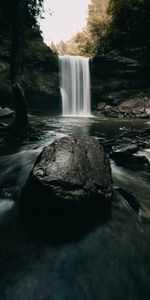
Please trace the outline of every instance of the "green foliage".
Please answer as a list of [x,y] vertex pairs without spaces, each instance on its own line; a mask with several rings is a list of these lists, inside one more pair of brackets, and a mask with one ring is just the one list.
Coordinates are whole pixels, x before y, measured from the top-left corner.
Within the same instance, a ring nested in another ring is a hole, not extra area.
[[150,21],[150,2],[147,0],[110,0],[108,11],[109,15],[111,15],[112,19],[110,28],[109,29],[109,34],[112,40],[112,45],[120,46],[119,45],[121,42],[123,47],[126,44],[130,45],[135,44],[139,44],[141,45],[146,44],[149,39]]
[[9,33],[12,22],[12,12],[13,6],[11,1],[9,0],[1,0],[0,3],[0,31],[1,35],[3,33],[8,35]]
[[78,33],[68,42],[57,45],[58,52],[71,54],[77,54],[81,55],[92,56],[106,53],[113,49],[120,49],[136,47],[150,47],[150,38],[149,34],[150,30],[150,0],[91,0],[88,10],[87,26],[82,31]]
[[[110,22],[110,17],[107,11],[109,2],[109,0],[91,0],[91,3],[88,8],[88,12],[87,25],[85,30],[81,33],[80,34],[80,39],[77,39],[78,49],[80,49],[81,54],[83,51],[83,49],[87,56],[88,55],[92,56],[96,55],[100,52],[102,54],[105,52],[106,36],[108,25]],[[81,34],[83,34],[83,38],[81,38]],[[86,31],[86,36],[85,34]]]
[[104,51],[104,43],[107,29],[109,21],[109,16],[107,12],[107,11],[109,0],[92,0],[91,3],[88,8],[88,13],[87,26],[82,31],[77,33],[70,41],[66,43],[62,42],[58,45],[57,46],[58,52],[61,54],[74,54],[88,56],[93,56],[97,54],[99,50],[99,46],[101,42],[101,46],[100,50],[102,54]]
[[37,25],[37,18],[42,16],[43,8],[43,1],[45,0],[29,0],[27,1],[27,5],[26,16],[27,24],[29,24],[29,27],[36,25]]
[[37,17],[40,15],[41,15],[41,13],[43,9],[43,0],[28,0],[28,7],[29,11],[32,16]]
[[[51,76],[51,72],[58,68],[58,62],[56,54],[54,54],[50,48],[44,44],[41,35],[39,26],[37,22],[37,18],[42,10],[42,0],[26,0],[25,17],[25,29],[23,50],[24,54],[23,67],[24,71],[23,78],[23,86],[26,92],[26,86],[34,90],[40,90],[40,85],[44,86],[45,74]],[[15,0],[0,0],[0,91],[7,94],[11,94],[10,67],[11,57],[12,35],[12,28],[14,7]]]
[[[14,4],[15,0],[1,0],[0,3],[0,31],[4,33],[5,34],[9,32],[7,31],[11,31],[12,22],[13,16],[13,12]],[[30,27],[37,24],[36,23],[37,17],[41,16],[41,14],[43,10],[43,0],[27,0],[26,3],[25,15],[26,21],[26,27]]]

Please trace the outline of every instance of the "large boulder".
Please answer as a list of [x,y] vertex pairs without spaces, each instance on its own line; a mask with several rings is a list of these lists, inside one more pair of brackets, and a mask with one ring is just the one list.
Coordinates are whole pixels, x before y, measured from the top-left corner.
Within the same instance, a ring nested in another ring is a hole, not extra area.
[[20,199],[20,205],[22,213],[27,216],[27,219],[37,219],[39,223],[42,217],[42,222],[57,217],[66,219],[74,217],[85,216],[97,213],[104,215],[106,211],[110,208],[110,201],[112,193],[112,181],[110,165],[109,161],[105,155],[104,150],[97,140],[91,137],[64,137],[59,140],[57,140],[45,148],[39,156],[25,186],[22,191]]

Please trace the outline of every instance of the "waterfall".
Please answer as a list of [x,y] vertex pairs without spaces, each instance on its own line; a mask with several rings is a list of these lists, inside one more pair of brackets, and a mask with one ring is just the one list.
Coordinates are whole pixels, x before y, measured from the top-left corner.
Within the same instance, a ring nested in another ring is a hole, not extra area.
[[59,58],[60,74],[60,86],[62,101],[62,105],[63,115],[66,116],[90,116],[90,105],[91,107],[90,100],[90,76],[89,63],[89,59],[84,57],[78,56],[72,56],[66,55],[64,56],[60,56]]

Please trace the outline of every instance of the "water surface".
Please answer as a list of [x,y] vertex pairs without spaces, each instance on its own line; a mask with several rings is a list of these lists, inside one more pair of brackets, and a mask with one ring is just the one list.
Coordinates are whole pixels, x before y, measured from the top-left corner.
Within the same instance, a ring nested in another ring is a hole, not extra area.
[[40,141],[34,142],[17,143],[2,151],[0,159],[0,229],[1,233],[0,244],[0,300],[7,300],[54,300],[111,299],[121,299],[144,300],[150,298],[150,287],[149,283],[150,271],[149,251],[150,247],[150,204],[149,166],[145,165],[123,164],[118,165],[115,161],[111,161],[113,179],[115,184],[135,193],[141,204],[141,216],[137,215],[129,206],[127,202],[119,199],[116,193],[112,202],[112,209],[111,218],[103,224],[99,224],[96,228],[88,232],[77,241],[73,239],[66,243],[56,244],[40,235],[35,236],[23,227],[18,217],[17,202],[19,198],[20,190],[25,183],[37,157],[44,146],[65,135],[76,134],[88,134],[100,139],[104,137],[111,137],[122,131],[124,127],[129,128],[142,128],[149,125],[143,120],[101,120],[97,118],[71,118],[30,115],[30,121],[35,128],[42,130],[42,136]]

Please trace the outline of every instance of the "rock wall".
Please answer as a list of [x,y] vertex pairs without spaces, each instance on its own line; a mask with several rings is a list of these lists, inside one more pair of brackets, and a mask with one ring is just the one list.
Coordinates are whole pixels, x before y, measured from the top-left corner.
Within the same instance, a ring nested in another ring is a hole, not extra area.
[[[95,57],[90,60],[91,82],[92,109],[95,113],[103,116],[120,117],[139,117],[150,118],[150,87],[149,83],[150,63],[150,57],[148,52],[144,49],[134,48],[121,54],[114,51],[106,55]],[[38,28],[30,29],[26,32],[26,36],[24,70],[24,77],[23,82],[28,108],[30,110],[45,112],[52,114],[59,114],[62,112],[60,92],[59,86],[58,57],[53,53],[51,49],[44,44]],[[11,46],[10,33],[6,32],[4,34],[0,30],[0,106],[8,105],[13,107],[10,79],[10,52]]]
[[[27,105],[29,110],[46,111],[49,113],[60,113],[61,109],[61,103],[59,87],[58,64],[58,59],[57,57],[48,46],[45,45],[38,29],[29,29],[26,33],[26,40],[24,52],[25,52],[24,69],[24,74],[23,83],[24,89],[26,96]],[[11,43],[9,35],[0,34],[0,106],[8,105],[13,107],[13,102],[11,90],[10,75],[10,69]]]
[[150,57],[146,53],[139,51],[141,49],[133,49],[133,51],[127,54],[121,55],[117,53],[113,52],[108,55],[104,56],[94,57],[91,61],[91,83],[92,105],[92,109],[99,114],[110,115],[115,117],[120,116],[131,117],[129,116],[142,117],[150,117],[150,88],[149,81],[150,61]]

